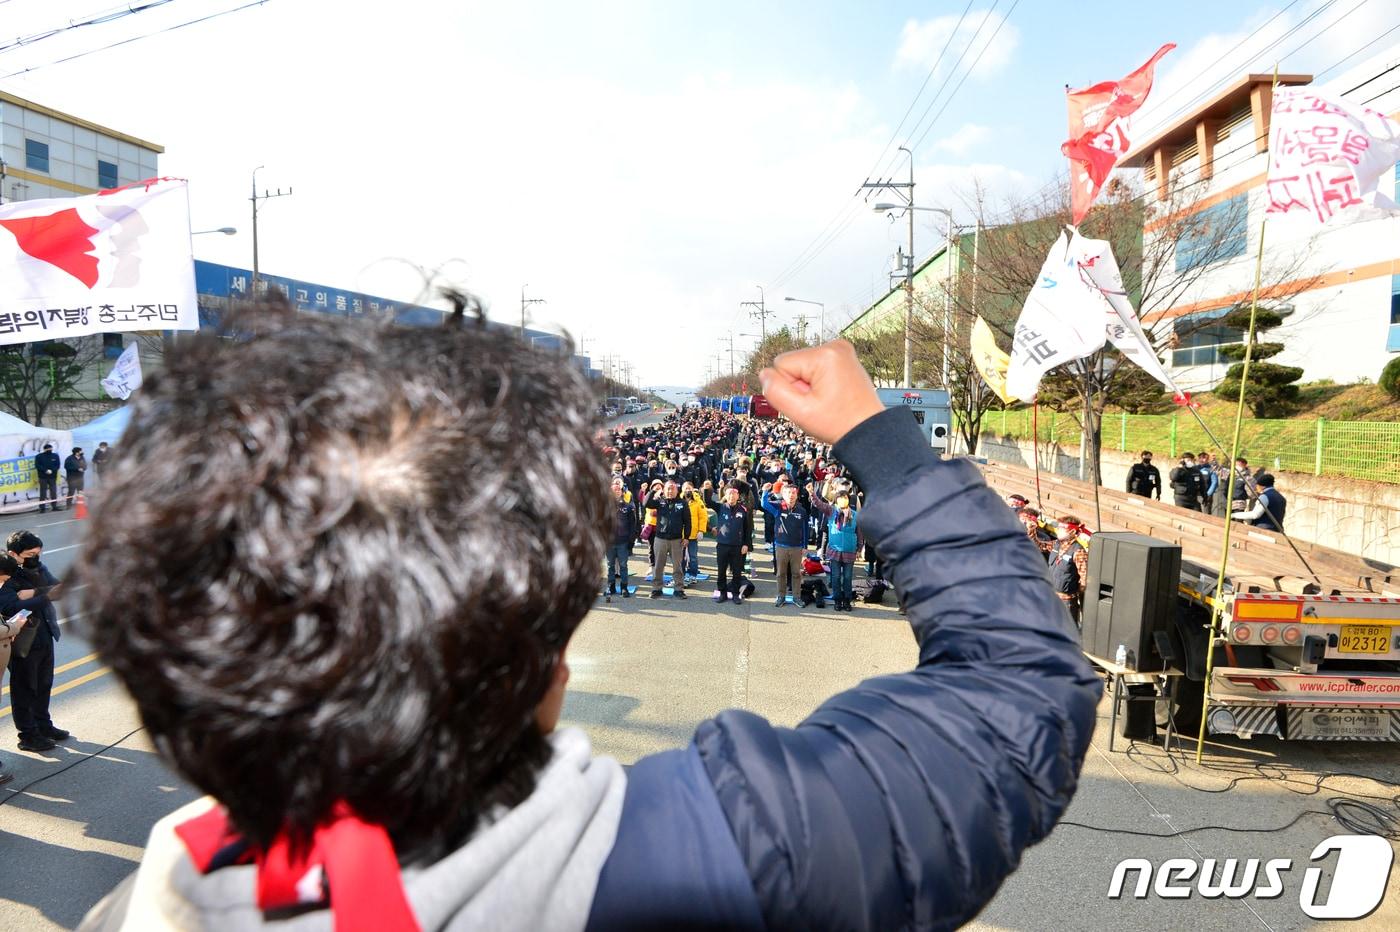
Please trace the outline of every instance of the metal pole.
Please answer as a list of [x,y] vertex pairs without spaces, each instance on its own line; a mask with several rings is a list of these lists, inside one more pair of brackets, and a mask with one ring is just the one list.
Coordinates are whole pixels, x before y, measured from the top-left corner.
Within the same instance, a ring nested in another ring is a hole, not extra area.
[[251,190],[252,212],[252,249],[253,269],[252,284],[254,296],[258,293],[258,286],[260,278],[258,239],[258,199],[256,191],[256,173],[263,166],[253,169]]
[[949,355],[951,343],[951,334],[953,315],[953,296],[952,292],[953,282],[952,248],[953,244],[953,220],[951,211],[946,211],[946,218],[948,226],[945,250],[945,308],[943,334],[942,382],[944,390],[949,390]]
[[912,151],[906,147],[901,146],[899,150],[907,152],[909,159],[908,208],[908,253],[906,270],[906,308],[903,369],[903,386],[912,389],[912,364],[913,346],[912,342],[914,290],[913,285],[914,263],[914,159]]

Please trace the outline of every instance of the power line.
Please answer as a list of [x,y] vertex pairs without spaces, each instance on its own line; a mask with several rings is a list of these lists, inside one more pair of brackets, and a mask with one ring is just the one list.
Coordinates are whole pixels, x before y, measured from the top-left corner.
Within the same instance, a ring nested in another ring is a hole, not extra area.
[[[909,115],[917,105],[920,98],[937,71],[954,38],[956,38],[975,0],[970,0],[962,12],[915,96],[911,101],[903,116],[875,161],[875,167],[867,177],[883,174],[886,169],[880,168],[890,150],[890,146],[895,142]],[[934,99],[940,95],[947,82],[946,77]],[[957,69],[955,65],[950,74]]]
[[46,39],[80,28],[108,23],[171,3],[174,0],[152,0],[139,6],[124,6],[89,15],[87,19],[80,21],[71,21],[66,25],[46,30],[16,39],[9,43],[0,46],[0,53],[35,44]]
[[[1246,63],[1258,60],[1335,4],[1338,0],[1326,0],[1323,4],[1277,38],[1249,58]],[[1199,94],[1168,114],[1160,123],[1168,125],[1180,115],[1236,77],[1239,71],[1232,71],[1213,83]],[[1288,54],[1290,56],[1320,36],[1320,32],[1310,40],[1297,47]],[[1360,0],[1363,4],[1369,0]]]
[[39,69],[74,61],[88,56],[136,42],[143,39],[175,31],[190,26],[206,22],[253,7],[263,5],[270,0],[251,0],[239,6],[209,14],[157,30],[136,35],[98,48],[92,49],[42,64],[28,67],[0,76],[0,80],[7,79],[30,73]]
[[912,150],[918,148],[956,95],[967,78],[976,68],[985,53],[1019,4],[1020,0],[1015,1],[1000,21],[987,42],[952,91],[942,107],[925,129],[916,142],[908,147]]
[[[857,189],[833,217],[799,254],[796,258],[785,267],[773,281],[771,287],[779,288],[793,277],[842,233],[862,210],[862,206],[856,202],[861,189]],[[938,69],[947,50],[960,31],[974,0],[969,0],[943,47],[891,136],[881,150],[867,176],[867,180],[879,174],[886,155]],[[946,76],[934,97],[935,101],[947,84]]]

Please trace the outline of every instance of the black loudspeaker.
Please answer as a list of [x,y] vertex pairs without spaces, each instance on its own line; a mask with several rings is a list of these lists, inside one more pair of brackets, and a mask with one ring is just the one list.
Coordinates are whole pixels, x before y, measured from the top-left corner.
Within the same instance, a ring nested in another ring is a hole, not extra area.
[[1157,646],[1156,633],[1169,631],[1173,625],[1181,567],[1181,547],[1140,534],[1124,532],[1104,532],[1092,536],[1089,549],[1088,574],[1082,617],[1082,646],[1087,654],[1114,662],[1119,645],[1124,646],[1139,671],[1154,672],[1166,668]]

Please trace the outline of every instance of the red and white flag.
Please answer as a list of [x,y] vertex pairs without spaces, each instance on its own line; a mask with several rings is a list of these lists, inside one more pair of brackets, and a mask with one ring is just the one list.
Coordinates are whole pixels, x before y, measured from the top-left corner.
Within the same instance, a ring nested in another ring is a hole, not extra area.
[[1400,158],[1400,123],[1379,112],[1306,87],[1275,89],[1271,117],[1266,214],[1306,217],[1321,225],[1339,214],[1350,220],[1375,219],[1400,213],[1395,201],[1377,192],[1377,182]]
[[0,344],[55,340],[105,332],[199,329],[190,231],[187,184],[183,180],[155,179],[87,196],[14,202],[0,206]]
[[1070,139],[1062,145],[1062,151],[1070,160],[1070,181],[1073,222],[1076,227],[1086,214],[1117,163],[1130,149],[1130,118],[1144,103],[1152,87],[1154,66],[1159,59],[1176,46],[1167,42],[1143,65],[1119,81],[1107,81],[1068,93]]

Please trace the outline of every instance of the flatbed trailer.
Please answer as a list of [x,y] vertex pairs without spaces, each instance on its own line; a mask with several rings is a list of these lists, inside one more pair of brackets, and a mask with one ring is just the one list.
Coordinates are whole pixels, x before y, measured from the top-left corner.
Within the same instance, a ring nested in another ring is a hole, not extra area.
[[[1400,568],[1305,541],[1292,541],[1315,572],[1310,573],[1282,535],[1237,523],[1231,534],[1231,549],[1223,588],[1216,592],[1225,519],[1101,487],[1099,491],[1100,531],[1130,531],[1178,545],[1183,549],[1174,632],[1169,632],[1175,662],[1185,673],[1174,712],[1178,729],[1194,733],[1203,714],[1210,734],[1269,735],[1298,740],[1400,740]],[[1091,524],[1095,523],[1094,492],[1089,483],[1041,473],[1041,510],[1046,518],[1069,512]],[[1035,503],[1035,474],[1028,468],[990,462],[980,464],[990,485],[1005,495],[1020,493]],[[1206,690],[1207,635],[1212,609],[1219,606],[1222,634],[1211,647],[1210,682]]]

